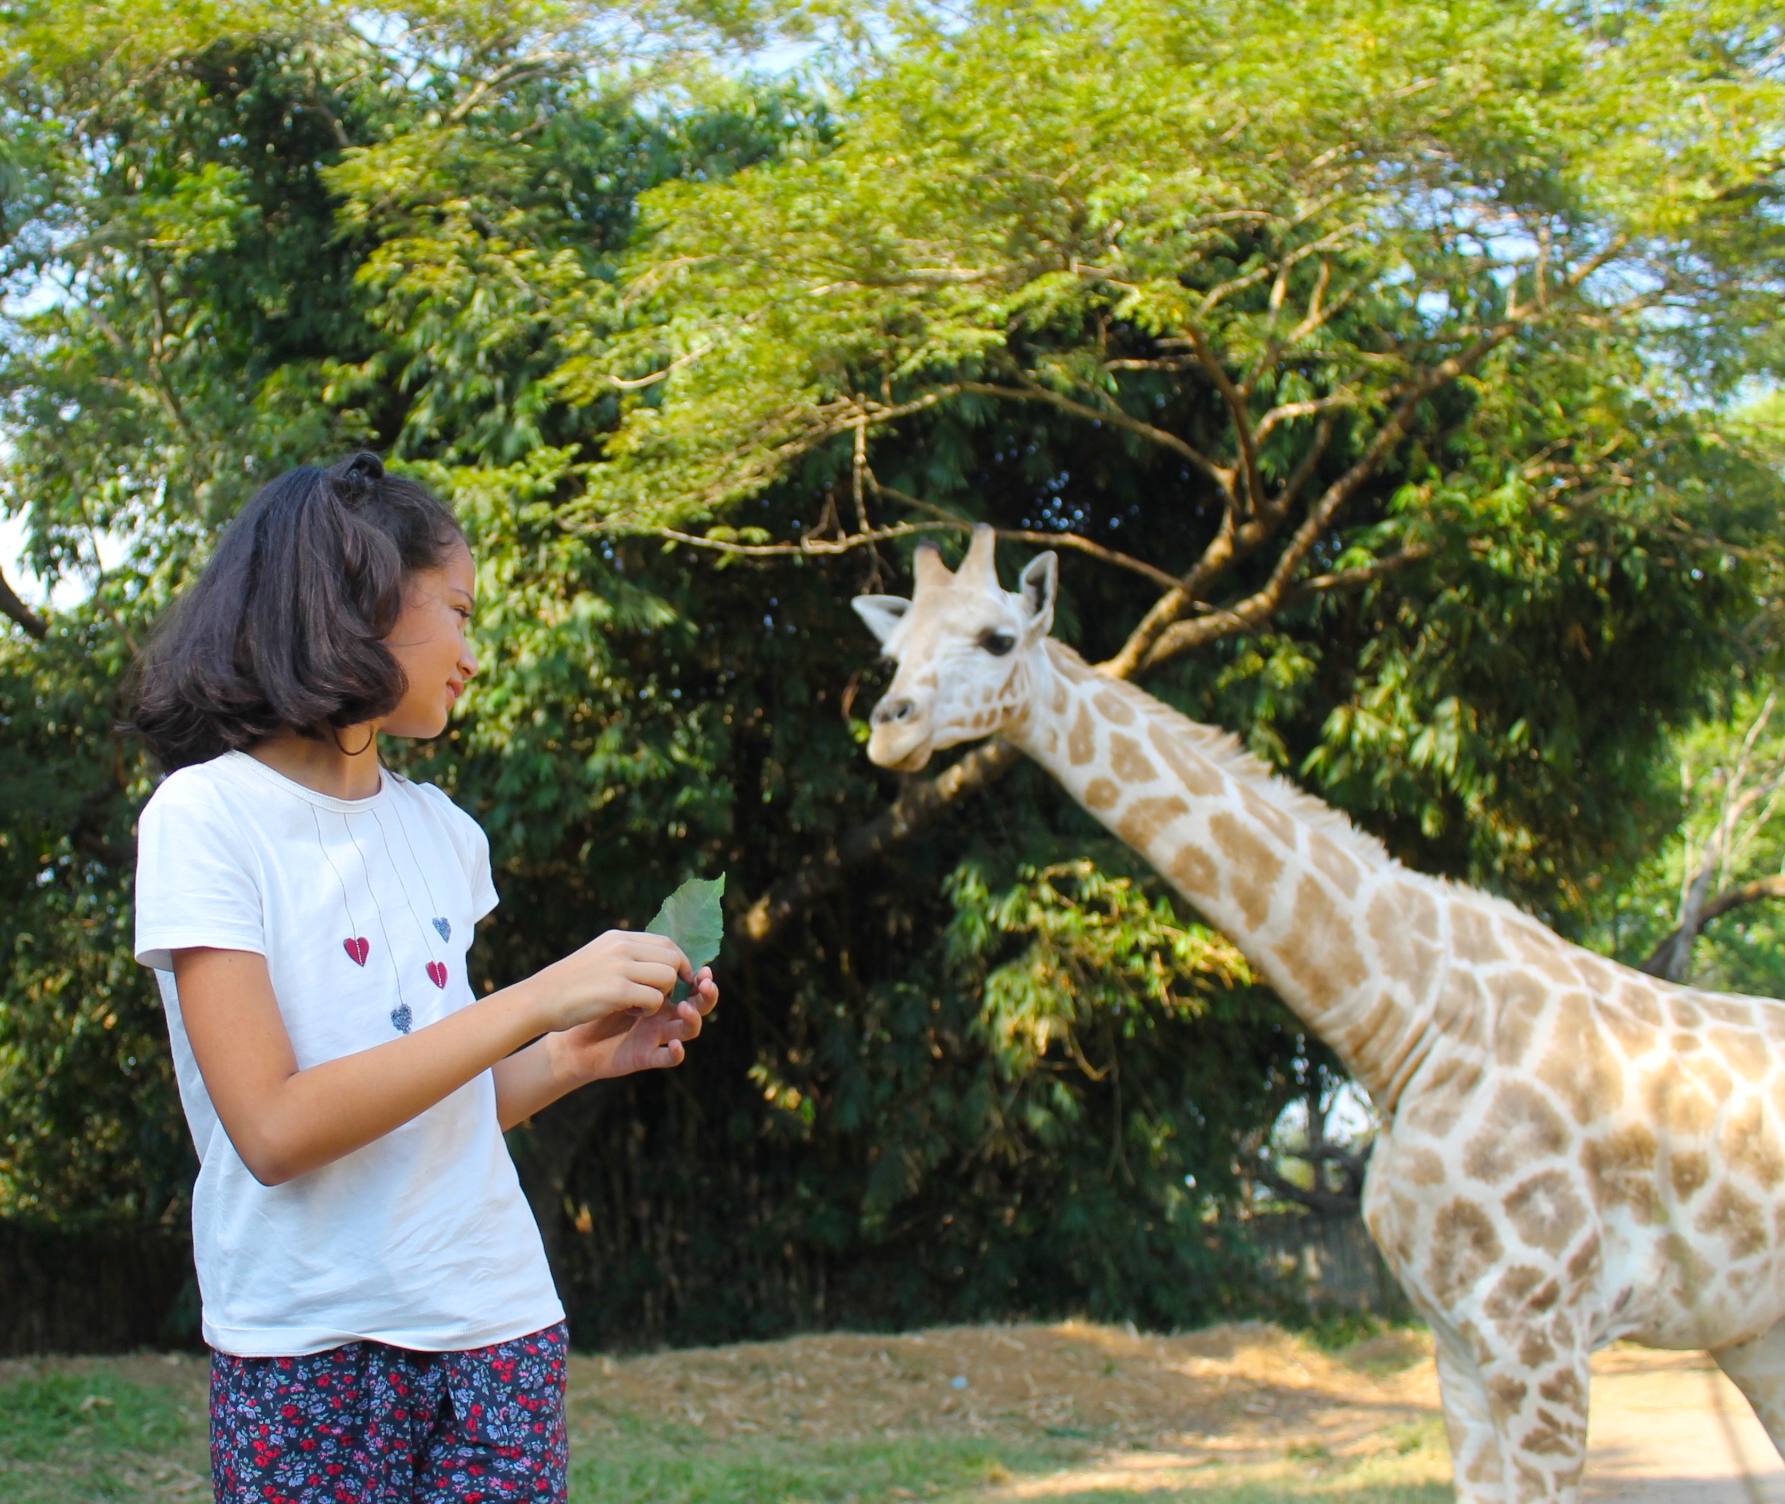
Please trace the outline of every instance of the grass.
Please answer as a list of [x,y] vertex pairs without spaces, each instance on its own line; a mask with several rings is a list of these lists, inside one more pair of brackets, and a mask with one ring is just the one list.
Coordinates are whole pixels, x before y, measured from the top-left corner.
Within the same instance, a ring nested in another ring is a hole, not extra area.
[[783,1440],[741,1439],[713,1442],[694,1432],[667,1432],[635,1417],[624,1428],[617,1446],[611,1436],[600,1450],[588,1442],[573,1447],[571,1499],[577,1504],[790,1504],[864,1504],[870,1501],[964,1498],[1019,1476],[1049,1471],[1081,1455],[1084,1448],[922,1438],[803,1446]]
[[0,1387],[0,1496],[9,1504],[84,1504],[89,1501],[195,1498],[208,1494],[205,1425],[200,1398],[190,1380],[146,1383],[126,1375],[119,1364],[93,1361],[76,1364],[29,1364]]
[[[1056,1332],[1054,1351],[1085,1356],[1079,1380],[1056,1367],[1052,1383],[1074,1389],[1082,1411],[1056,1425],[1050,1412],[1027,1420],[991,1401],[990,1346],[981,1351],[971,1391],[986,1406],[976,1434],[965,1434],[961,1411],[941,1406],[974,1332],[934,1332],[907,1351],[888,1338],[904,1368],[882,1364],[881,1340],[836,1339],[825,1352],[896,1377],[882,1381],[906,1420],[884,1430],[867,1423],[875,1401],[857,1370],[823,1372],[824,1354],[808,1342],[623,1360],[579,1359],[571,1387],[572,1504],[896,1504],[914,1499],[950,1504],[1132,1504],[1142,1496],[1157,1504],[1450,1504],[1449,1468],[1440,1425],[1432,1415],[1370,1433],[1368,1456],[1328,1449],[1329,1436],[1304,1421],[1269,1444],[1244,1410],[1204,1416],[1216,1436],[1249,1449],[1230,1456],[1205,1444],[1182,1450],[1167,1436],[1098,1422],[1094,1386],[1124,1382],[1091,1339],[1125,1340],[1120,1333]],[[0,1364],[0,1504],[96,1504],[100,1501],[195,1504],[210,1497],[203,1360],[141,1356],[113,1359],[50,1359]],[[1045,1330],[1022,1328],[1029,1361],[1043,1358]],[[710,1424],[717,1394],[734,1402],[728,1427]],[[698,1398],[709,1424],[681,1413]],[[822,1413],[838,1423],[815,1431],[808,1417]],[[713,1376],[733,1373],[738,1382],[722,1392]],[[1335,1347],[1357,1333],[1323,1333]],[[917,1354],[938,1370],[919,1373]],[[1123,1369],[1141,1360],[1123,1349]]]

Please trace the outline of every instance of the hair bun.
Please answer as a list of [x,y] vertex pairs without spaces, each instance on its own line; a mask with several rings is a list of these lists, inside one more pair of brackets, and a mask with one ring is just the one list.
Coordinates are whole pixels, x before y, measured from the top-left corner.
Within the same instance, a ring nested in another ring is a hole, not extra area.
[[373,498],[377,481],[384,478],[385,472],[381,459],[373,452],[363,451],[355,454],[332,470],[332,476],[342,500],[349,506],[358,505]]

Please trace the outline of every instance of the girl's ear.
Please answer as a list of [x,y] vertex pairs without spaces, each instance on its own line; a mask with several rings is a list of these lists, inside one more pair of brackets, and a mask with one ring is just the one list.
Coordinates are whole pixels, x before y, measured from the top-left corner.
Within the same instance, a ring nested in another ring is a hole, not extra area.
[[884,647],[910,608],[911,601],[902,597],[883,595],[856,596],[851,603],[855,611]]
[[1051,628],[1057,591],[1058,556],[1050,550],[1038,556],[1022,571],[1019,590],[1031,618],[1025,632],[1025,640],[1031,642],[1046,635]]

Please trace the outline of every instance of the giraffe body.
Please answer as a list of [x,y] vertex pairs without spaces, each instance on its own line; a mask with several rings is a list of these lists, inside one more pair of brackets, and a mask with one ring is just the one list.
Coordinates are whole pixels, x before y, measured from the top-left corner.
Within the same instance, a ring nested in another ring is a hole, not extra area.
[[1385,1258],[1434,1330],[1459,1500],[1574,1500],[1585,1458],[1589,1354],[1619,1337],[1667,1348],[1710,1348],[1785,1453],[1785,1002],[1705,993],[1659,981],[1572,945],[1502,900],[1406,869],[1340,815],[1271,772],[1224,733],[1192,722],[1133,686],[1101,676],[1049,636],[1055,575],[1051,554],[1034,561],[1015,595],[998,586],[990,530],[980,530],[958,575],[920,550],[915,598],[862,597],[855,604],[900,670],[875,712],[870,754],[880,764],[915,771],[935,749],[997,732],[1017,744],[1225,933],[1369,1091],[1383,1119],[1364,1194],[1364,1216]]

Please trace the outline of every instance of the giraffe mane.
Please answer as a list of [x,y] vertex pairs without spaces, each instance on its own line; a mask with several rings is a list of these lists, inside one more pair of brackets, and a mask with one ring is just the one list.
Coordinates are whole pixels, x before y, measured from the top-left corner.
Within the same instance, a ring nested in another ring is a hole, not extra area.
[[1315,829],[1375,866],[1398,865],[1379,839],[1356,826],[1346,815],[1309,794],[1243,746],[1234,733],[1196,722],[1132,684],[1096,673],[1075,650],[1051,638],[1050,645],[1133,704],[1135,709],[1191,745],[1197,753],[1287,815]]

